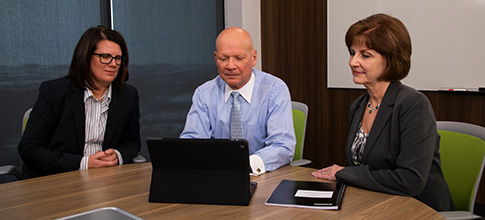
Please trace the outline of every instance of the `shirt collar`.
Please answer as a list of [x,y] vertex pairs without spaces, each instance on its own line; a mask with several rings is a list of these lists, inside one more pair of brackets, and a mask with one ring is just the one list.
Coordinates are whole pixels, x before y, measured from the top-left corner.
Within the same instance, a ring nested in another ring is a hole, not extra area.
[[[103,100],[105,100],[104,98],[106,97],[108,101],[108,103],[110,102],[112,93],[112,89],[111,82],[106,91],[103,95]],[[88,88],[86,88],[84,92],[84,101],[85,103],[88,98],[93,97],[95,99],[94,95],[90,89]]]
[[225,102],[227,103],[228,100],[231,95],[232,91],[238,91],[245,100],[249,103],[251,103],[252,96],[252,92],[254,88],[255,80],[255,75],[253,71],[251,74],[251,77],[247,84],[238,90],[233,90],[226,82],[225,91]]

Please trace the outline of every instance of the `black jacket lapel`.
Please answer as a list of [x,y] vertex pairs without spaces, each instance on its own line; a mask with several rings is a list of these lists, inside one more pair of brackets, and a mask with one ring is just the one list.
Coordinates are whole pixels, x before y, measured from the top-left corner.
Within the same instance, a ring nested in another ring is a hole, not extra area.
[[78,142],[80,149],[84,149],[85,127],[85,120],[84,99],[84,91],[72,83],[70,83],[70,87],[71,91],[70,100],[71,105],[77,133],[78,141]]
[[366,163],[367,158],[375,143],[378,139],[382,132],[386,124],[390,122],[391,117],[396,98],[399,92],[401,83],[399,82],[391,82],[387,89],[380,106],[368,137],[365,148],[363,156],[363,162]]
[[115,146],[111,146],[111,142],[113,137],[117,121],[121,118],[123,107],[121,106],[122,104],[120,101],[120,95],[115,87],[113,87],[112,90],[111,101],[109,105],[107,122],[106,123],[106,127],[104,139],[103,144],[103,150],[105,150],[109,148],[113,148]]
[[356,132],[358,131],[359,127],[359,123],[361,122],[363,114],[368,98],[368,94],[366,93],[360,97],[358,102],[354,105],[352,105],[350,109],[350,113],[354,113],[353,114],[349,116],[349,132],[347,140],[347,144],[346,148],[347,152],[347,160],[349,165],[353,164],[352,163],[352,161],[351,154],[352,156],[351,149],[352,145],[355,138]]

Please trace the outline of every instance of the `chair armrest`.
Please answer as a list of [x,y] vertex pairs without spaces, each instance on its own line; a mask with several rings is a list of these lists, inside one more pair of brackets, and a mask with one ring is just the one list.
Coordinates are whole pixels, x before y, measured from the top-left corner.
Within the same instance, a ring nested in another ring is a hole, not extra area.
[[482,219],[482,217],[475,215],[470,212],[466,211],[440,211],[439,214],[443,215],[446,219],[450,220],[469,219]]
[[312,161],[305,159],[298,159],[300,160],[295,160],[290,163],[291,166],[308,166]]
[[18,179],[20,179],[21,172],[20,171],[16,166],[10,165],[3,165],[5,166],[0,166],[0,175],[12,175],[14,176]]
[[132,162],[135,163],[141,163],[146,162],[146,158],[141,155],[136,156],[135,158],[133,158]]

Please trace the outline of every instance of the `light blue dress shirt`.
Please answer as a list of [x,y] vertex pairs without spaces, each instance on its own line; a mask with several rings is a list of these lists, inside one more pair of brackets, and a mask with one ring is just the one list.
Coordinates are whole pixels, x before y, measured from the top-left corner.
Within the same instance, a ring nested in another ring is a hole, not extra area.
[[[280,79],[272,75],[257,70],[253,70],[253,75],[255,80],[250,103],[242,96],[240,96],[241,110],[241,115],[243,127],[243,135],[249,144],[249,151],[250,155],[256,155],[260,157],[264,163],[266,171],[272,171],[291,162],[294,152],[296,141],[294,133],[290,91],[285,83]],[[200,86],[196,89],[192,99],[193,103],[188,113],[184,130],[179,138],[230,138],[230,120],[232,104],[232,95],[226,102],[225,97],[225,92],[226,84],[219,75],[213,79]]]

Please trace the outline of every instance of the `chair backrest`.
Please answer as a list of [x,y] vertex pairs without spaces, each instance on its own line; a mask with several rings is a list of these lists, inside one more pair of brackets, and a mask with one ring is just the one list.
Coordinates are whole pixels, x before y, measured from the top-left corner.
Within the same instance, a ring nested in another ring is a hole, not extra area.
[[437,126],[438,130],[454,131],[456,132],[463,133],[477,137],[485,141],[485,127],[473,124],[461,122],[451,121],[437,121]]
[[25,128],[31,112],[32,110],[32,108],[29,108],[24,114],[22,122],[22,130],[21,134],[23,135]]
[[[484,167],[485,149],[485,141],[475,136],[465,133],[471,128],[478,128],[485,134],[485,128],[480,126],[465,123],[457,122],[457,126],[452,126],[454,122],[448,122],[444,123],[438,122],[438,131],[441,137],[440,143],[441,165],[445,179],[448,185],[454,203],[457,210],[462,211],[469,211],[473,213],[476,197]],[[465,130],[457,129],[460,128]]]
[[[24,114],[22,122],[22,129],[21,134],[22,136],[24,132],[29,118],[30,116],[30,114],[32,110],[32,108],[29,108]],[[24,164],[23,160],[22,159],[21,162],[21,168]]]
[[[5,176],[10,175],[15,177],[16,179],[14,180],[19,180],[21,177],[21,172],[16,166],[12,165],[2,165],[4,166],[0,166],[0,176]],[[22,136],[25,129],[28,119],[32,108],[29,108],[24,114],[22,122],[22,129],[21,134]],[[14,181],[13,179],[9,178],[7,182]],[[22,160],[20,160],[21,164],[22,167],[24,163]]]
[[308,111],[308,106],[305,104],[300,102],[294,101],[292,101],[293,120],[295,133],[296,141],[295,151],[293,160],[298,160],[303,158],[303,152],[305,135]]

